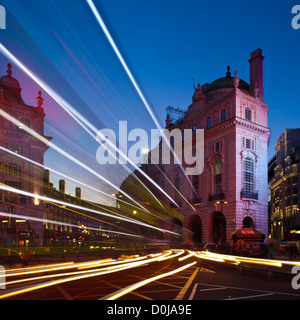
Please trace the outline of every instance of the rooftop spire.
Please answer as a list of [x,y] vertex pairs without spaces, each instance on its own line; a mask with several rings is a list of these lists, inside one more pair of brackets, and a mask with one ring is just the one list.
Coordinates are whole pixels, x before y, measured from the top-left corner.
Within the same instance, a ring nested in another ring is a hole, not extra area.
[[8,67],[7,72],[7,74],[10,78],[12,74],[12,69],[11,71],[12,67],[12,66],[9,62],[7,66]]
[[42,92],[41,89],[38,93],[38,97],[36,97],[38,107],[42,107],[44,99],[42,97]]
[[229,77],[231,77],[231,73],[230,70],[231,70],[230,66],[227,66],[226,70],[227,68],[227,71],[226,76]]

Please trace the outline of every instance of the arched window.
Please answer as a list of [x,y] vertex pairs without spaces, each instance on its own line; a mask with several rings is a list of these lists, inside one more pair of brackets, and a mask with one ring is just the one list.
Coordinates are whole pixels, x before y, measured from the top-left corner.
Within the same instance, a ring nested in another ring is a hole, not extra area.
[[206,129],[212,128],[211,127],[211,117],[208,117],[206,120]]
[[245,119],[249,121],[252,121],[252,113],[251,109],[247,107],[245,110]]
[[214,166],[214,194],[218,194],[222,193],[222,165],[223,167],[222,161],[219,160],[218,162],[217,160]]
[[247,157],[247,158],[244,159],[243,168],[243,190],[246,195],[252,195],[253,191],[254,177],[254,173],[253,169],[254,169],[253,161],[252,159]]

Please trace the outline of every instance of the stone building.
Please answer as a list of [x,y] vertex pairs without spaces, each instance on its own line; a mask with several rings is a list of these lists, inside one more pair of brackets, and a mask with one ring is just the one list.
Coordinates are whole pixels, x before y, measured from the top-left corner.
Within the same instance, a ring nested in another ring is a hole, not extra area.
[[[23,130],[24,125],[32,129],[50,141],[52,138],[44,136],[44,119],[45,115],[43,107],[43,99],[40,91],[37,100],[37,105],[36,107],[25,104],[21,95],[21,88],[19,82],[12,75],[12,66],[8,63],[7,75],[1,77],[0,82],[0,108],[8,114],[19,121],[18,126],[4,117],[0,116],[0,146],[12,152],[10,153],[2,149],[0,151],[0,182],[5,185],[36,194],[43,195],[43,169],[14,155],[18,154],[30,159],[40,164],[44,164],[44,155],[48,148],[45,144]],[[32,221],[31,226],[24,227],[26,221],[21,219],[17,220],[10,217],[2,217],[0,225],[0,238],[5,240],[7,244],[18,241],[23,245],[25,241],[32,242],[40,242],[43,238],[43,222]],[[43,219],[43,205],[36,199],[15,193],[6,191],[0,191],[1,200],[0,205],[0,212],[8,213],[12,213],[24,216],[30,215],[39,219]],[[14,231],[23,228],[23,237]]]
[[300,129],[286,129],[278,139],[275,147],[276,153],[276,163],[270,184],[270,190],[271,234],[272,238],[280,241],[283,240],[300,240],[300,212],[299,208],[300,200],[299,192],[300,188]]
[[[210,83],[196,86],[191,105],[185,111],[169,107],[166,122],[166,128],[172,133],[172,129],[179,129],[182,133],[186,129],[204,129],[204,171],[199,175],[187,176],[183,170],[189,166],[185,163],[181,166],[173,163],[156,165],[150,164],[144,164],[142,168],[151,177],[174,199],[178,207],[161,193],[144,181],[151,190],[165,203],[173,207],[184,217],[182,223],[183,228],[192,232],[183,231],[184,241],[203,242],[228,242],[230,234],[238,229],[251,227],[267,236],[268,232],[268,183],[267,179],[268,157],[268,145],[271,132],[268,126],[268,107],[264,100],[263,73],[263,63],[264,57],[261,49],[257,49],[250,55],[250,84],[239,78],[236,71],[233,77],[229,66],[226,75]],[[174,138],[171,134],[170,144],[174,146]],[[182,142],[184,145],[184,134],[182,134]]]

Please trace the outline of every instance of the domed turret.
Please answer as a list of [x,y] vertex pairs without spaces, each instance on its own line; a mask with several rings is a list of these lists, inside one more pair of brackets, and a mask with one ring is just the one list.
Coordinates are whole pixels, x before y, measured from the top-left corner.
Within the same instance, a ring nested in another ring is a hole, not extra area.
[[21,88],[18,80],[13,77],[12,76],[12,66],[10,63],[6,66],[8,67],[7,71],[7,75],[1,77],[0,80],[0,86],[3,90],[5,98],[6,97],[9,99],[17,100],[22,103],[24,103],[21,96]]
[[[226,77],[223,77],[218,79],[207,85],[203,91],[205,94],[211,91],[224,88],[235,88],[234,81],[235,78],[231,76],[230,68],[228,65],[227,70]],[[248,92],[249,88],[249,84],[244,81],[245,80],[240,79],[238,87],[240,89],[247,90]]]

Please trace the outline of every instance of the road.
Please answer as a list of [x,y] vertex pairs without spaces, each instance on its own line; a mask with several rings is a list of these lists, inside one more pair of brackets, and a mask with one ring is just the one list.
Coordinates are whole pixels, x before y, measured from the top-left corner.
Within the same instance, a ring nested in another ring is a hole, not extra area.
[[[125,300],[183,300],[187,301],[202,300],[300,300],[300,290],[293,289],[291,283],[293,275],[288,273],[284,277],[278,273],[284,266],[279,266],[273,261],[269,262],[265,260],[263,265],[256,266],[256,261],[243,261],[218,255],[214,256],[200,255],[192,251],[188,252],[183,250],[174,250],[164,253],[142,256],[121,257],[117,259],[106,259],[83,262],[64,263],[6,270],[6,290],[0,290],[0,299],[7,300]],[[258,268],[264,271],[256,271],[245,268],[250,265]]]

